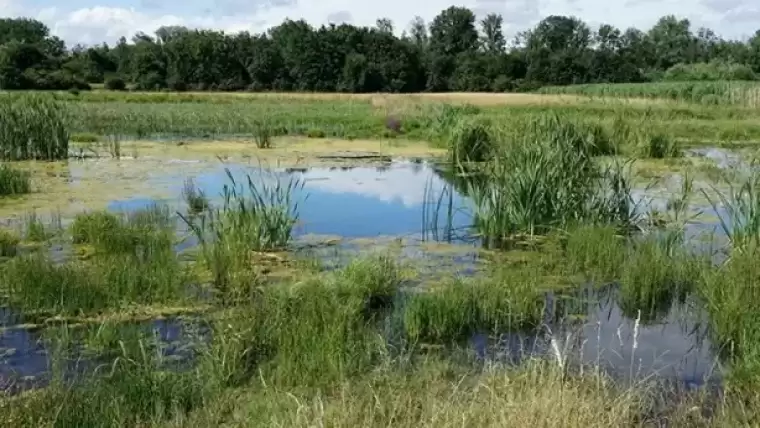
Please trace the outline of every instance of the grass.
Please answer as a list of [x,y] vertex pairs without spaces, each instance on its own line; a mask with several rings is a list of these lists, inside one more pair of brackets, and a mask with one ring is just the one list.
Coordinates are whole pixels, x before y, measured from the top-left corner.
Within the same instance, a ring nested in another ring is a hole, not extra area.
[[17,169],[5,164],[0,164],[0,197],[20,195],[31,193],[31,174],[27,171]]
[[745,81],[720,81],[716,82],[702,81],[692,82],[663,82],[619,84],[592,84],[542,88],[539,92],[543,94],[570,94],[600,97],[645,98],[664,99],[711,105],[737,105],[751,107],[757,107],[759,100],[760,86],[757,82]]
[[541,292],[541,272],[528,269],[517,271],[510,269],[501,269],[488,278],[471,281],[455,279],[426,291],[412,294],[405,303],[403,316],[405,333],[408,340],[413,343],[420,341],[436,343],[451,344],[469,338],[472,334],[479,333],[499,334],[539,326],[543,310],[543,296]]
[[182,196],[186,204],[187,204],[189,213],[196,214],[206,211],[210,207],[210,203],[204,192],[199,188],[197,187],[192,179],[186,179],[183,187]]
[[[504,105],[504,97],[460,97],[455,105],[435,105],[427,97],[307,97],[175,94],[115,94],[107,92],[49,101],[69,107],[66,128],[108,143],[113,157],[121,157],[120,136],[200,137],[248,134],[259,148],[282,147],[275,137],[287,134],[423,139],[450,148],[449,163],[462,168],[456,187],[470,196],[476,216],[475,229],[491,249],[478,252],[482,267],[472,276],[434,281],[412,275],[390,255],[356,258],[345,267],[272,279],[263,273],[267,260],[289,258],[304,183],[285,179],[270,171],[242,176],[230,168],[221,201],[212,206],[191,180],[185,181],[183,224],[165,207],[157,206],[126,215],[97,210],[80,214],[65,232],[52,234],[37,218],[25,220],[24,239],[42,243],[29,249],[11,232],[0,232],[0,302],[29,322],[78,318],[99,321],[84,327],[39,325],[53,350],[55,379],[50,387],[0,399],[0,421],[10,426],[498,426],[636,426],[668,422],[678,426],[741,425],[753,421],[760,353],[755,304],[757,300],[753,219],[753,180],[723,194],[731,240],[729,261],[714,266],[684,241],[691,181],[670,201],[664,227],[654,228],[646,213],[635,212],[631,196],[630,164],[618,157],[621,153],[656,158],[680,156],[684,136],[760,136],[749,113],[739,106],[705,107],[672,103],[588,103],[533,96],[532,101]],[[691,297],[710,314],[712,341],[720,346],[731,365],[726,398],[711,417],[689,410],[704,403],[688,394],[665,400],[646,382],[630,385],[607,378],[600,367],[579,368],[569,347],[547,361],[538,356],[518,366],[473,360],[467,340],[475,334],[534,333],[549,322],[546,293],[551,292],[568,316],[582,304],[570,300],[580,290],[610,290],[623,312],[644,325],[660,321],[673,302]],[[166,306],[195,306],[203,303],[211,307],[199,322],[211,332],[182,340],[194,357],[179,362],[140,325],[116,322]],[[72,383],[59,370],[82,352],[97,363]],[[198,252],[177,255],[178,230],[187,226]]]
[[65,105],[44,96],[21,94],[23,95],[7,95],[0,97],[0,160],[59,160],[68,158],[69,136],[67,128],[68,119]]
[[[264,123],[271,138],[287,135],[353,139],[384,139],[399,135],[406,139],[428,141],[449,136],[435,131],[444,116],[455,117],[463,113],[510,128],[533,115],[557,112],[610,128],[615,117],[623,117],[635,123],[644,118],[649,120],[648,128],[654,133],[664,133],[674,139],[688,139],[700,144],[728,141],[750,141],[760,139],[760,128],[755,121],[753,108],[730,105],[708,106],[671,103],[638,103],[601,99],[517,94],[369,95],[362,96],[325,94],[184,94],[93,92],[74,98],[66,94],[55,94],[56,102],[66,106],[68,117],[68,130],[79,139],[92,140],[92,135],[101,140],[110,135],[120,135],[126,138],[163,138],[170,139],[250,137],[253,141]],[[398,131],[388,132],[389,117],[398,124]]]
[[540,235],[566,227],[575,222],[613,223],[626,229],[637,224],[630,195],[630,180],[626,175],[625,165],[617,163],[603,167],[593,159],[594,154],[606,152],[579,132],[572,122],[564,122],[561,117],[537,118],[525,128],[528,132],[519,132],[506,142],[499,144],[501,151],[481,169],[486,178],[468,183],[466,193],[472,198],[474,209],[474,228],[487,247],[501,247],[507,244],[510,237],[519,234]]
[[70,316],[94,314],[107,309],[117,309],[132,305],[147,305],[182,301],[187,296],[184,287],[191,281],[188,271],[179,261],[173,247],[174,232],[167,216],[168,211],[159,207],[153,207],[121,218],[105,212],[84,214],[77,217],[71,227],[73,243],[91,245],[94,249],[94,255],[85,261],[74,259],[55,264],[45,252],[34,252],[9,260],[0,273],[10,306],[24,313],[37,313]]
[[301,190],[303,183],[293,179],[283,182],[279,177],[261,168],[259,177],[255,179],[250,175],[245,175],[244,182],[239,183],[230,169],[226,169],[229,182],[223,187],[221,207],[206,210],[201,216],[181,216],[201,246],[202,257],[205,268],[212,273],[214,286],[226,297],[250,293],[250,288],[256,284],[255,274],[252,270],[252,257],[253,253],[278,251],[286,249],[292,237],[292,231],[298,219],[298,204],[295,193]]

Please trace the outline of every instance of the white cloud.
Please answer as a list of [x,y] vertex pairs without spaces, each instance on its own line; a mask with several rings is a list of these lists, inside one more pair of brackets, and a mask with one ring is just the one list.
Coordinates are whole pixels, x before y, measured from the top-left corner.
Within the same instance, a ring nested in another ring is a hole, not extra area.
[[[348,20],[357,25],[374,25],[376,18],[390,18],[398,31],[405,29],[416,14],[429,22],[442,10],[450,6],[452,0],[431,0],[424,2],[412,2],[405,0],[389,0],[381,2],[366,0],[271,0],[248,1],[238,0],[192,0],[157,2],[153,0],[108,0],[108,5],[99,4],[99,0],[78,0],[76,8],[66,9],[49,0],[36,0],[49,3],[48,7],[31,7],[26,0],[0,0],[0,9],[10,16],[29,16],[39,19],[49,25],[52,31],[70,44],[79,42],[86,43],[113,42],[122,36],[129,38],[139,30],[150,34],[161,25],[185,25],[190,27],[213,28],[234,32],[244,30],[259,32],[280,23],[286,18],[298,19],[303,18],[315,25]],[[532,27],[541,18],[551,14],[574,15],[590,23],[609,23],[622,28],[632,26],[644,29],[652,25],[659,17],[668,14],[689,18],[695,26],[707,26],[727,37],[746,37],[754,33],[760,25],[756,19],[760,13],[753,0],[638,0],[616,1],[600,0],[467,0],[455,4],[471,8],[480,16],[493,12],[503,14],[507,35]]]
[[[421,167],[417,170],[408,162],[401,162],[392,165],[387,172],[379,172],[373,167],[359,167],[344,171],[340,170],[312,169],[301,174],[300,178],[304,180],[306,191],[313,189],[325,192],[339,194],[351,193],[373,198],[390,203],[399,202],[408,207],[417,207],[424,203],[427,191],[431,191],[433,195],[440,194],[446,185],[443,180],[431,173],[428,167]],[[429,183],[428,178],[433,179]]]

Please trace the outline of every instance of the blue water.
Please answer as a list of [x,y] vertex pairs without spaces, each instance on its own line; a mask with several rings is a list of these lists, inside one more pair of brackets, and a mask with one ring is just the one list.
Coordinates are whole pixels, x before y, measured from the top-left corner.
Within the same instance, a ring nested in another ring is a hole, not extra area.
[[[397,162],[387,166],[376,167],[330,168],[310,168],[303,170],[282,169],[267,173],[253,167],[240,165],[227,165],[239,186],[246,182],[246,174],[256,182],[280,180],[283,184],[294,178],[304,183],[302,190],[296,192],[294,201],[298,203],[299,223],[293,234],[338,235],[347,238],[357,238],[404,235],[421,237],[426,229],[443,229],[447,226],[459,230],[465,230],[471,223],[471,215],[462,209],[466,204],[466,199],[455,193],[446,201],[437,221],[426,221],[423,228],[423,215],[426,205],[431,208],[447,184],[429,165],[410,162]],[[222,166],[216,171],[192,177],[195,183],[213,202],[218,202],[224,186],[231,184],[226,172]],[[113,201],[108,208],[113,210],[128,211],[143,208],[157,201],[147,198],[137,197],[132,199]],[[171,193],[181,195],[184,177],[156,177],[156,186],[169,183]],[[445,205],[449,203],[455,208],[450,224],[445,214]]]

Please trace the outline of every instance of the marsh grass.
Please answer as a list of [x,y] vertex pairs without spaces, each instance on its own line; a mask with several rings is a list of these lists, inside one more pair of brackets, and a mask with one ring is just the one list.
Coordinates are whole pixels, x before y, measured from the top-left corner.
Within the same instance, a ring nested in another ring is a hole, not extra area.
[[20,237],[15,233],[9,230],[4,229],[0,228],[0,257],[6,258],[11,257],[15,257],[18,252],[18,246],[20,242]]
[[230,393],[177,425],[213,425],[220,414],[230,415],[227,421],[232,426],[278,426],[301,427],[319,426],[342,427],[440,427],[449,428],[465,426],[490,427],[518,426],[581,427],[637,426],[650,403],[645,390],[620,388],[603,375],[566,379],[555,366],[532,360],[523,367],[495,365],[480,369],[464,366],[436,357],[428,357],[414,365],[396,362],[364,376],[345,381],[328,390],[287,390],[263,384],[243,392]]
[[472,162],[483,162],[489,160],[493,155],[495,142],[491,134],[490,127],[484,123],[466,119],[461,119],[452,129],[449,139],[449,145],[450,161],[452,165],[462,164]]
[[541,235],[581,222],[601,224],[615,224],[625,230],[636,227],[639,220],[631,196],[630,163],[616,162],[601,167],[592,156],[598,148],[590,144],[569,126],[554,118],[547,125],[541,117],[532,126],[536,132],[524,134],[504,145],[502,151],[483,168],[484,179],[467,184],[466,194],[472,198],[474,209],[474,229],[482,238],[486,247],[501,247],[508,237],[516,234]]
[[755,248],[760,247],[760,175],[755,168],[751,168],[750,172],[746,173],[736,181],[724,176],[723,183],[728,189],[723,190],[713,187],[712,195],[703,190],[705,196],[718,216],[721,229],[730,241],[732,252],[741,252],[748,248]]
[[23,95],[9,95],[0,97],[0,160],[61,160],[68,158],[69,136],[67,128],[67,114],[64,105],[47,96],[39,95],[21,94]]
[[34,211],[26,214],[24,221],[24,237],[26,241],[38,243],[44,242],[51,238],[53,233],[50,231]]
[[268,149],[272,147],[273,130],[271,126],[268,122],[259,122],[254,125],[254,138],[256,145],[259,149]]
[[655,159],[676,158],[681,157],[683,154],[679,141],[664,133],[653,133],[641,131],[638,136],[637,154],[642,157]]
[[497,268],[488,277],[473,279],[452,279],[429,290],[410,294],[404,304],[403,315],[405,333],[410,342],[427,342],[451,344],[464,339],[475,333],[488,333],[497,334],[534,327],[540,324],[544,307],[542,273],[530,268],[523,269]]
[[298,219],[298,203],[294,199],[294,193],[303,189],[303,183],[291,177],[286,183],[270,172],[260,168],[260,175],[256,180],[248,173],[242,183],[238,183],[231,170],[225,169],[229,182],[223,186],[221,206],[207,210],[201,215],[192,217],[180,215],[198,241],[201,247],[203,263],[211,273],[214,285],[226,298],[230,298],[230,292],[234,295],[251,293],[250,287],[255,286],[257,278],[253,270],[253,252],[272,252],[286,249],[292,237],[292,231]]
[[61,263],[54,262],[46,253],[34,253],[13,259],[5,267],[2,273],[11,306],[25,312],[43,312],[49,315],[71,315],[91,314],[106,309],[116,309],[131,305],[143,305],[178,301],[186,297],[184,287],[190,280],[190,272],[181,264],[174,251],[174,228],[167,208],[156,206],[120,217],[106,212],[85,213],[77,217],[72,225],[73,242],[78,244],[85,243],[95,247],[95,256],[86,262],[72,260]]
[[31,193],[32,189],[31,182],[31,174],[27,171],[17,169],[10,166],[8,164],[2,163],[0,166],[0,197],[5,196],[10,196],[21,195]]
[[210,203],[204,191],[196,186],[194,180],[190,178],[185,180],[182,192],[182,196],[188,207],[189,212],[192,214],[197,214],[207,210],[210,206]]
[[155,426],[177,414],[184,414],[202,404],[209,395],[198,370],[179,371],[168,368],[160,353],[156,351],[155,338],[142,337],[138,340],[121,340],[117,357],[110,363],[88,372],[73,385],[69,385],[61,379],[47,388],[25,395],[0,400],[0,406],[5,420],[10,426],[27,427],[45,426],[90,427]]
[[145,258],[149,258],[151,254],[164,252],[172,250],[175,237],[175,221],[168,206],[155,204],[147,208],[124,214],[117,214],[105,211],[97,211],[78,214],[71,226],[72,239],[74,244],[88,244],[93,246],[98,252],[106,254],[129,253]]
[[651,236],[640,240],[633,240],[628,249],[629,253],[623,266],[618,291],[618,304],[627,317],[638,318],[643,325],[655,323],[668,314],[674,302],[684,302],[688,294],[694,290],[696,285],[701,279],[703,273],[710,269],[710,258],[690,254],[685,248],[668,248],[668,241]]

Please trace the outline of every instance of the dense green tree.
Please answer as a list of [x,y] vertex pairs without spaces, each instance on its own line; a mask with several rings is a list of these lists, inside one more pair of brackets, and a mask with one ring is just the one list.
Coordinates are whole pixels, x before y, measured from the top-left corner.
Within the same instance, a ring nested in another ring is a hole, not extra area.
[[396,35],[392,21],[380,17],[372,28],[345,24],[313,27],[303,20],[288,20],[264,33],[232,33],[172,26],[158,28],[153,35],[137,33],[131,39],[121,38],[117,43],[67,48],[43,23],[29,18],[0,19],[0,89],[50,89],[87,88],[86,83],[126,83],[128,87],[145,90],[245,90],[383,92],[458,91],[497,91],[526,90],[540,86],[595,82],[637,82],[657,79],[714,78],[752,79],[760,73],[760,31],[747,41],[725,40],[706,27],[692,31],[690,21],[665,15],[651,29],[620,29],[606,24],[594,29],[575,17],[549,16],[518,36],[508,50],[499,14],[489,14],[478,20],[468,8],[453,6],[441,11],[428,25],[417,16],[400,37]]

